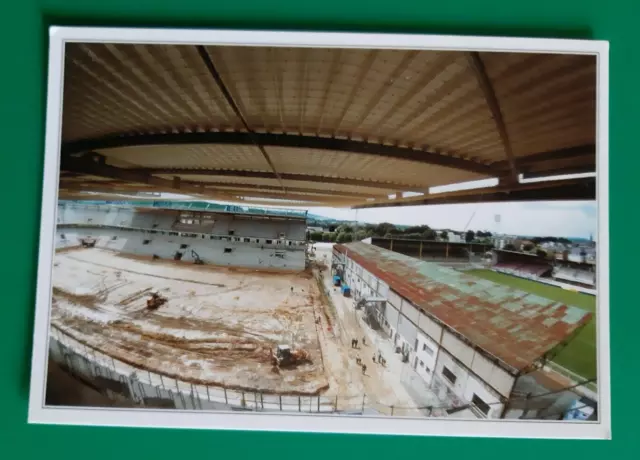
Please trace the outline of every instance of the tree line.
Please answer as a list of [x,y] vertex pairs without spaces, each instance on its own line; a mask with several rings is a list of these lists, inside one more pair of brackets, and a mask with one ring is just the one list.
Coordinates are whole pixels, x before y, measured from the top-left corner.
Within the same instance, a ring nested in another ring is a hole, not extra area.
[[551,242],[552,243],[559,243],[565,245],[571,245],[572,241],[566,238],[560,237],[552,237],[546,236],[548,237],[534,237],[530,238],[530,241],[535,244],[538,245],[545,243]]
[[[387,222],[376,224],[369,224],[363,223],[356,226],[352,224],[330,224],[327,228],[328,232],[314,231],[307,232],[307,239],[314,242],[322,242],[345,243],[362,240],[371,237],[376,237],[402,239],[431,240],[448,241],[450,233],[455,233],[462,236],[464,241],[469,242],[482,241],[488,239],[492,236],[491,232],[475,231],[470,230],[464,233],[460,232],[454,232],[448,229],[437,231],[426,225],[412,226],[397,226]],[[309,226],[314,226],[311,222]]]

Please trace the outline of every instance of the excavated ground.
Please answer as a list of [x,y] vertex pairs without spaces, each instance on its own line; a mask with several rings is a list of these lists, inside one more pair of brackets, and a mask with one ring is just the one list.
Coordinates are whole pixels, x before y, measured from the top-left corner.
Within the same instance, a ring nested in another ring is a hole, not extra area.
[[[273,273],[205,266],[169,261],[152,261],[147,258],[130,257],[99,249],[76,249],[56,252],[53,274],[53,301],[50,327],[63,332],[91,350],[96,350],[132,366],[187,382],[268,393],[293,394],[319,394],[328,388],[315,317],[323,316],[323,307],[317,284],[310,273]],[[311,362],[274,374],[270,360],[270,349],[282,342],[310,352]],[[154,311],[146,310],[146,301],[154,289],[168,299],[167,303]]]

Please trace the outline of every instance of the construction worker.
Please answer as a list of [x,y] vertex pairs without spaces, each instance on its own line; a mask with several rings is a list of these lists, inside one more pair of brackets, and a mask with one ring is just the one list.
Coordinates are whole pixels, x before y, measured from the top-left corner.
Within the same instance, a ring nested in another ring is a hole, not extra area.
[[363,375],[366,375],[366,371],[367,367],[365,364],[362,364],[362,371]]

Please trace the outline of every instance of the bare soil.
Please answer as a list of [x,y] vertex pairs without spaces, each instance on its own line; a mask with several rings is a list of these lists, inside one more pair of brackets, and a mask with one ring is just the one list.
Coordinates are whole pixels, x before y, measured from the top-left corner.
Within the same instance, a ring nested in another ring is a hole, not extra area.
[[[56,253],[51,325],[87,347],[87,353],[98,351],[134,367],[192,383],[268,393],[293,394],[318,394],[328,388],[315,318],[322,305],[315,280],[307,273],[270,273],[157,261],[140,260],[93,248]],[[272,370],[270,352],[280,342],[309,351],[311,362],[276,373]],[[169,301],[154,312],[146,309],[146,302],[152,290],[157,290]]]

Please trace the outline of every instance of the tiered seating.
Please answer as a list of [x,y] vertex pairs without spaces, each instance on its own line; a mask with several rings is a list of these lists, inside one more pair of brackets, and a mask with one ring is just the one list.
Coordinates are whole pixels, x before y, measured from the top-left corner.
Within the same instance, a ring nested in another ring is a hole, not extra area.
[[519,265],[518,264],[506,263],[498,262],[494,267],[498,269],[505,270],[515,270],[517,269]]
[[252,236],[257,238],[276,239],[279,237],[279,233],[286,233],[287,229],[275,222],[263,222],[257,223],[254,221],[242,219],[239,219],[229,222],[229,230],[233,230],[235,236]]
[[118,226],[131,226],[131,221],[133,220],[134,214],[132,209],[123,208],[119,207],[116,207],[109,210],[106,214],[103,220],[102,225]]
[[585,271],[581,270],[578,270],[576,278],[581,282],[585,284],[595,284],[595,273]]
[[149,229],[153,228],[157,217],[154,213],[138,212],[133,215],[131,220],[128,222],[120,223],[116,224],[120,226],[125,226],[135,228],[140,228]]
[[201,224],[188,224],[177,222],[172,225],[172,230],[180,232],[185,232],[200,233],[209,234],[213,233],[214,224],[212,222],[208,222]]
[[595,285],[595,273],[584,270],[562,267],[560,267],[554,272],[553,277],[559,280],[564,281],[586,285]]
[[180,211],[158,212],[149,212],[121,206],[68,205],[59,205],[58,210],[58,225],[77,225],[127,227],[127,228],[172,231],[188,233],[199,233],[220,236],[231,236],[243,238],[260,238],[264,244],[269,240],[279,240],[283,235],[286,240],[301,241],[306,240],[306,223],[301,220],[291,221],[281,220],[255,220],[238,218],[232,215],[222,214],[214,214],[212,221],[206,221],[199,225],[187,224],[179,222]]
[[177,251],[183,253],[182,260],[186,262],[196,261],[192,250],[207,264],[253,268],[275,268],[289,270],[303,270],[305,266],[305,255],[304,246],[284,250],[271,246],[262,247],[255,244],[244,244],[204,238],[197,238],[143,233],[134,231],[108,229],[104,228],[100,229],[93,228],[89,231],[83,231],[72,233],[62,229],[57,231],[56,248],[60,249],[68,247],[79,246],[81,238],[88,236],[96,238],[96,247],[129,254],[133,254],[151,257],[156,255],[163,259],[173,259]]
[[286,239],[304,241],[306,237],[306,224],[302,221],[296,222],[238,219],[221,219],[217,220],[213,230],[214,234],[224,235],[232,231],[234,236],[241,237],[249,237],[269,239],[278,239],[282,233]]
[[498,263],[492,267],[496,270],[515,275],[529,278],[542,276],[551,269],[551,265],[539,264],[525,264],[503,263]]
[[170,230],[175,221],[176,217],[171,214],[167,214],[161,213],[163,214],[157,214],[154,216],[153,225],[155,229],[162,230]]
[[519,271],[535,276],[542,276],[545,272],[549,271],[551,267],[548,265],[522,265],[518,267]]

